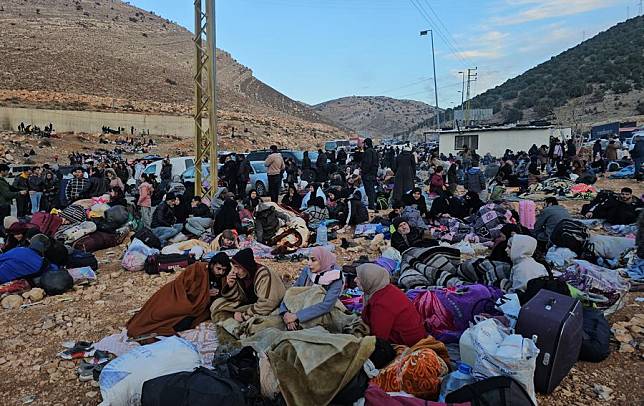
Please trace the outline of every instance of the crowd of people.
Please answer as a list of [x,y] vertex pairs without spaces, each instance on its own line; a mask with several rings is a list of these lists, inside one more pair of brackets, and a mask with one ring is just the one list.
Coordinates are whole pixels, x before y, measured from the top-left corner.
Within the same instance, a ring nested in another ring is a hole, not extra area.
[[[251,162],[241,153],[223,158],[222,185],[213,199],[195,194],[194,184],[176,185],[169,156],[163,160],[159,176],[144,172],[145,161],[126,161],[110,154],[70,156],[72,178],[66,180],[58,164],[37,166],[18,174],[11,185],[7,181],[9,166],[0,163],[0,215],[5,242],[0,259],[0,283],[22,278],[31,281],[56,267],[70,266],[56,257],[55,247],[84,248],[96,233],[115,236],[106,244],[116,245],[124,242],[125,228],[136,231],[123,260],[124,267],[131,248],[155,250],[156,264],[150,265],[147,254],[136,266],[128,260],[126,266],[157,273],[163,255],[186,255],[186,270],[152,296],[127,323],[127,336],[142,343],[155,335],[170,336],[195,328],[207,320],[236,324],[234,331],[250,337],[266,328],[295,332],[322,326],[330,334],[354,333],[357,337],[374,336],[388,347],[391,354],[383,368],[396,357],[392,345],[413,347],[425,342],[432,332],[426,315],[402,288],[443,285],[452,288],[485,281],[491,291],[528,294],[532,281],[549,277],[549,265],[544,258],[561,223],[576,216],[560,204],[561,196],[548,196],[539,215],[533,210],[533,224],[527,225],[525,215],[509,207],[497,190],[516,187],[519,193],[548,178],[593,182],[606,171],[609,163],[618,161],[613,140],[604,151],[598,143],[592,150],[553,138],[550,144],[515,153],[508,150],[500,159],[465,148],[457,156],[441,154],[429,144],[375,147],[369,138],[357,150],[318,151],[317,162],[311,162],[306,152],[301,164],[283,157],[275,145],[264,162],[269,180],[265,197],[252,190],[247,193]],[[345,267],[339,266],[332,241],[355,225],[377,225],[378,234],[386,235],[395,254]],[[644,204],[625,186],[618,195],[604,191],[582,209],[581,215],[588,219],[603,219],[620,226],[635,223]],[[477,270],[481,263],[470,264],[473,274],[461,263],[447,270],[455,250],[438,246],[442,242],[485,242],[491,251],[485,260],[507,272],[493,276]],[[308,261],[292,285],[288,287],[280,274],[259,258],[278,258],[299,253]],[[421,271],[409,257],[414,249],[435,249],[442,261],[432,272]],[[361,292],[359,316],[349,317],[340,302],[348,289]],[[439,354],[448,354],[444,343],[431,341],[434,349],[425,352],[433,364],[444,366],[443,377],[450,368]],[[17,271],[17,249],[39,259]],[[644,145],[639,140],[631,155],[636,167],[643,161]],[[411,393],[434,401],[441,387],[436,387]],[[402,283],[409,276],[428,283]],[[463,196],[457,195],[459,185],[466,190]],[[54,222],[60,223],[54,231],[47,227]],[[390,261],[398,262],[398,267],[388,268]],[[14,201],[17,211],[13,217],[11,208]],[[50,217],[44,226],[42,213]]]

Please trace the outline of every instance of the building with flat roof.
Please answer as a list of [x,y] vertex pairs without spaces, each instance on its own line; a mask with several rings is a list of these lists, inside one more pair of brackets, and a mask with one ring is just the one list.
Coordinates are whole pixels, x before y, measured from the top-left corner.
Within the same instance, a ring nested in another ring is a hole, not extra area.
[[489,153],[493,156],[502,157],[507,149],[514,151],[528,151],[533,144],[540,145],[549,145],[550,136],[568,140],[572,135],[572,128],[557,128],[550,126],[503,126],[501,127],[492,127],[470,128],[460,130],[446,130],[438,132],[439,142],[439,152],[447,156],[451,153],[455,155],[467,146],[470,150],[475,149],[480,156]]

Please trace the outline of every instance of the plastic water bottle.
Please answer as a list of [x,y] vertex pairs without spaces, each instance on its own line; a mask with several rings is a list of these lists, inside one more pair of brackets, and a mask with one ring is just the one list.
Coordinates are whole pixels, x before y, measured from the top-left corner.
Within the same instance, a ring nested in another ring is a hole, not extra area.
[[319,245],[326,245],[328,240],[328,229],[327,231],[326,221],[322,220],[317,228],[316,239],[316,244]]
[[472,377],[471,372],[472,368],[468,364],[462,363],[458,363],[458,369],[455,371],[447,375],[443,380],[441,385],[441,389],[438,401],[441,402],[445,402],[445,399],[448,394],[459,389],[464,386],[468,385],[475,382],[475,379]]

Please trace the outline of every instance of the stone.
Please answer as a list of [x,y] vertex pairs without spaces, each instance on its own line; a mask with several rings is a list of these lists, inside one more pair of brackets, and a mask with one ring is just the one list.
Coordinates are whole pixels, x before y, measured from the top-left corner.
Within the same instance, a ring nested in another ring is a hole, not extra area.
[[613,399],[612,395],[613,391],[612,389],[606,386],[598,384],[594,384],[593,387],[593,391],[597,394],[599,399],[605,401],[609,401]]
[[2,300],[1,304],[4,309],[16,309],[20,307],[23,303],[23,299],[21,296],[17,295],[9,295]]
[[45,296],[46,295],[44,290],[40,288],[34,288],[29,291],[22,294],[23,298],[31,300],[31,302],[38,302],[42,300]]
[[99,395],[97,391],[88,391],[90,392],[86,392],[85,395],[88,398],[94,398]]

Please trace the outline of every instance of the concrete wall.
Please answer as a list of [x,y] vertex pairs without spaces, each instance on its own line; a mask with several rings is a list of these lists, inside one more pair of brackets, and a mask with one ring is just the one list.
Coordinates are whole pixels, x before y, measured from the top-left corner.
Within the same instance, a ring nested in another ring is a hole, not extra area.
[[[174,135],[188,137],[192,137],[194,133],[193,119],[189,116],[177,116],[111,112],[78,111],[66,110],[55,110],[23,108],[0,107],[0,130],[17,130],[18,123],[23,122],[27,125],[36,125],[42,128],[52,122],[57,133],[71,131],[93,133],[100,132],[103,125],[115,129],[119,127],[126,128],[126,133],[130,135],[130,127],[134,126],[136,130],[149,129],[151,134],[162,135]],[[207,119],[203,123],[207,125]]]
[[549,140],[551,135],[559,138],[569,139],[571,135],[571,128],[566,129],[523,129],[491,131],[484,131],[478,132],[472,131],[460,133],[444,133],[439,135],[439,151],[446,155],[452,154],[456,155],[459,151],[455,149],[455,139],[457,135],[478,135],[478,148],[476,152],[481,156],[489,152],[493,156],[500,157],[504,155],[506,148],[515,152],[522,151],[528,151],[532,144],[536,144],[538,147],[542,145],[549,145]]

